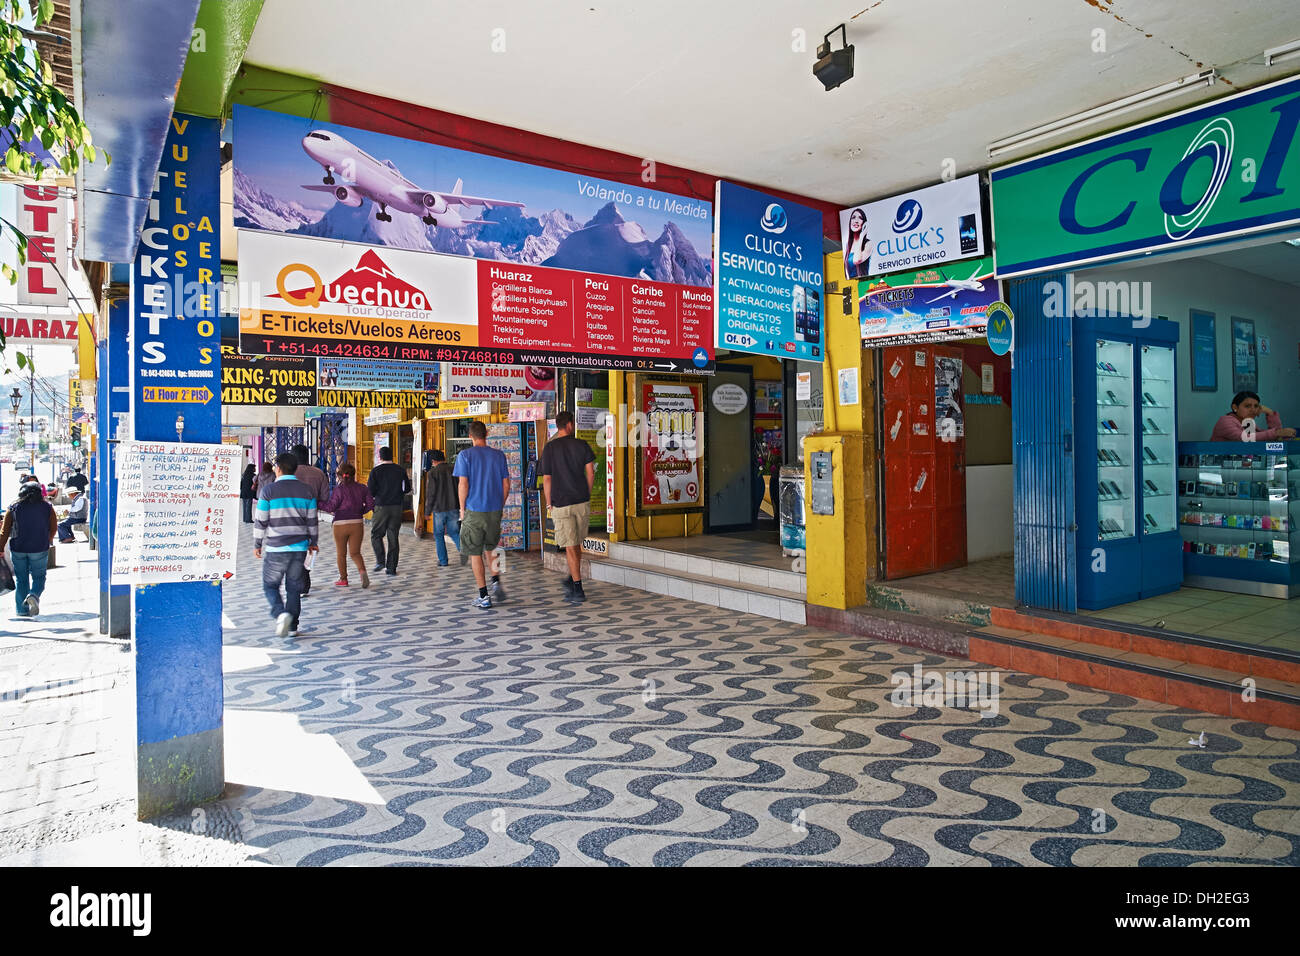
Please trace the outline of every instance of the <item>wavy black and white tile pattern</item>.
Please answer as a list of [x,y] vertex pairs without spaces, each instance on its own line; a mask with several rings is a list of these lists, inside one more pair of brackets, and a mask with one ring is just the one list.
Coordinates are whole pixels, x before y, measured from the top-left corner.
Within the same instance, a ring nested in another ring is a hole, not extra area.
[[[326,543],[303,615],[304,633],[291,643],[274,637],[246,534],[238,579],[226,587],[226,646],[260,649],[271,663],[226,675],[226,709],[294,715],[308,733],[329,735],[385,802],[363,803],[289,791],[232,785],[224,802],[237,809],[242,835],[263,861],[289,865],[1151,865],[1300,863],[1300,734],[1013,673],[1004,673],[1000,716],[982,720],[976,711],[891,705],[891,675],[916,664],[947,670],[963,663],[937,655],[604,585],[592,585],[580,610],[558,602],[558,578],[525,558],[510,562],[508,603],[490,612],[475,610],[470,571],[432,565],[433,546],[404,537],[399,577],[376,576],[371,590],[332,588],[332,547]],[[1202,751],[1186,743],[1204,729],[1209,745]]]

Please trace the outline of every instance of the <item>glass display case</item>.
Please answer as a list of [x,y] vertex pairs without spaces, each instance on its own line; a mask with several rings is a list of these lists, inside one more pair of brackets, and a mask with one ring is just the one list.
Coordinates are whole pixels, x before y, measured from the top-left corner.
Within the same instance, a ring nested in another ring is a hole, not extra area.
[[1177,477],[1178,522],[1183,543],[1186,583],[1194,586],[1287,598],[1300,593],[1296,583],[1296,530],[1300,515],[1296,485],[1300,460],[1300,448],[1291,443],[1257,442],[1179,443]]
[[1134,427],[1134,412],[1131,400],[1133,392],[1133,344],[1099,339],[1096,343],[1097,413],[1097,540],[1106,540],[1133,536],[1135,471],[1132,452]]
[[1183,574],[1176,506],[1176,410],[1175,351],[1178,338],[1178,324],[1164,320],[1138,322],[1129,317],[1075,316],[1074,397],[1076,552],[1076,604],[1083,609],[1101,609],[1172,591],[1181,586]]
[[1142,476],[1140,486],[1142,494],[1141,525],[1144,534],[1166,533],[1174,530],[1176,522],[1176,495],[1174,463],[1176,452],[1176,425],[1174,383],[1174,353],[1172,347],[1145,345],[1141,349],[1142,386],[1138,398],[1140,421],[1141,450],[1139,458]]

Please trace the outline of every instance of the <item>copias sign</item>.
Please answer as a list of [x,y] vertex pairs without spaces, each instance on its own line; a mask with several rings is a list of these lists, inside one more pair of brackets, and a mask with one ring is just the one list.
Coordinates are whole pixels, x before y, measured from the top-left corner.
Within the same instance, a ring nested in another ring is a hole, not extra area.
[[1300,145],[1295,144],[1300,123],[1300,78],[1292,78],[1038,157],[995,169],[990,174],[999,279],[1045,270],[1122,259],[1157,250],[1273,230],[1300,223]]

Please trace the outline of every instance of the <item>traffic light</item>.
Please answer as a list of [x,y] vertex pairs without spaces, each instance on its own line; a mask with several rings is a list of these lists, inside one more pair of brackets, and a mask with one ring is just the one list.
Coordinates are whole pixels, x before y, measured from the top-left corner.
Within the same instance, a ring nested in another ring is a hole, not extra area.
[[70,434],[71,446],[75,449],[80,447],[81,443],[81,425],[77,424],[73,424],[70,428]]

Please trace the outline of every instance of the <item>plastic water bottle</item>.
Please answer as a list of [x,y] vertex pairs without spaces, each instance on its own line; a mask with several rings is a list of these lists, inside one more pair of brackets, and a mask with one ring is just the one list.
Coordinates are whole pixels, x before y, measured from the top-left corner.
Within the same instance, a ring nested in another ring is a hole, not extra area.
[[499,544],[492,553],[494,558],[495,574],[500,575],[505,574],[506,570],[506,552],[503,546]]

